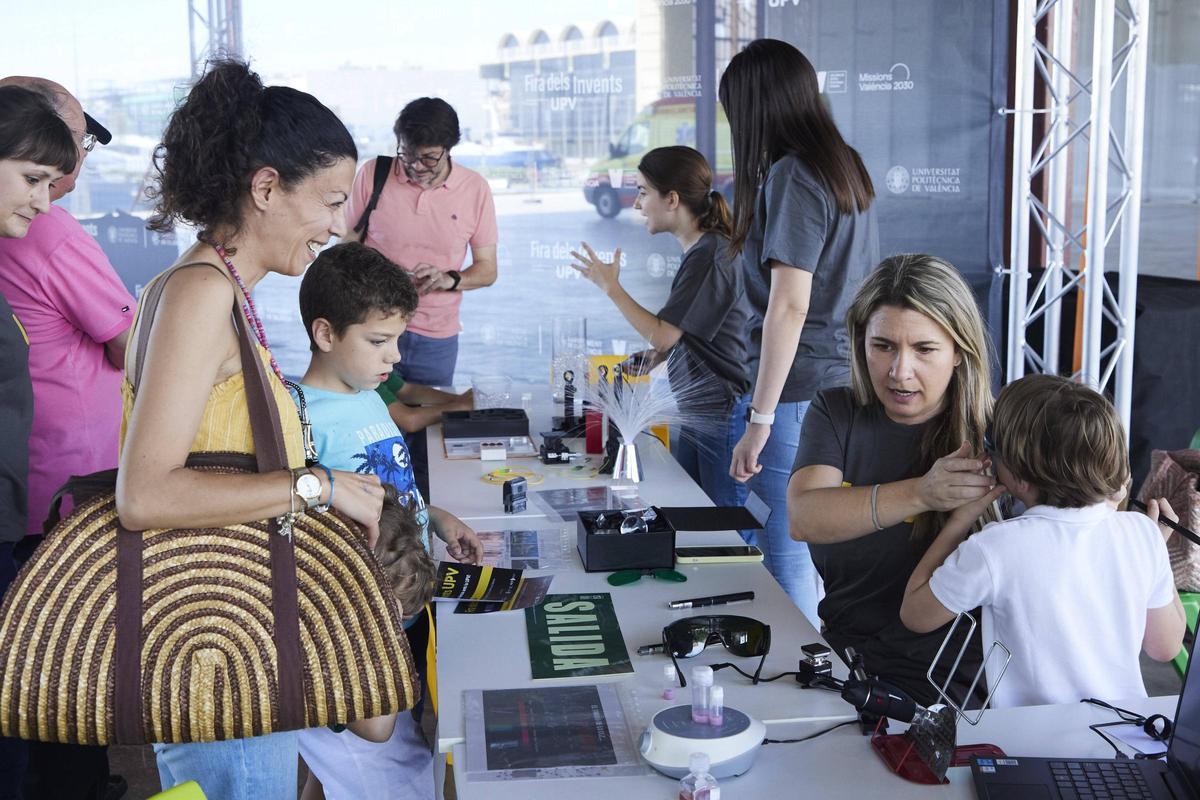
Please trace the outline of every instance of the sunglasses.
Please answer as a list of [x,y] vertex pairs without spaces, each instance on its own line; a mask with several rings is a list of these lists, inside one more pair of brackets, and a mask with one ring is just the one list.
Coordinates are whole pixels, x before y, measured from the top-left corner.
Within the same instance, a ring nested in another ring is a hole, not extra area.
[[610,585],[617,586],[629,585],[638,581],[643,577],[647,575],[655,579],[670,582],[687,582],[687,576],[673,569],[661,568],[647,570],[631,569],[617,571],[607,576],[607,581]]
[[625,535],[647,533],[658,518],[657,513],[653,507],[644,509],[624,510],[611,510],[602,512],[595,517],[593,526],[596,533],[607,533],[618,532]]
[[756,685],[770,647],[770,626],[756,619],[730,615],[692,617],[677,621],[663,628],[662,634],[664,647],[671,657],[682,688],[687,686],[686,681],[676,659],[694,657],[704,651],[709,644],[721,643],[732,655],[743,657],[761,657],[752,679]]

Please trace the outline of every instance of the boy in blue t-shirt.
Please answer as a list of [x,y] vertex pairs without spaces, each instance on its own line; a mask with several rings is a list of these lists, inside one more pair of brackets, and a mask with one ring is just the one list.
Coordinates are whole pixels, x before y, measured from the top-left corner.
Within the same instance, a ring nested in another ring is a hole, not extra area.
[[[312,358],[301,384],[319,461],[330,468],[375,475],[396,488],[401,503],[414,509],[426,548],[430,529],[447,544],[449,554],[461,562],[482,563],[483,548],[475,532],[450,512],[427,506],[416,484],[408,448],[383,399],[375,391],[400,359],[398,342],[417,306],[418,296],[406,272],[375,250],[356,243],[343,243],[323,251],[306,271],[299,293],[301,315],[309,336]],[[373,729],[387,729],[368,742],[349,729],[332,738],[323,731],[301,731],[300,753],[317,765],[342,764],[324,777],[334,795],[377,796],[382,792],[416,798],[433,798],[432,759],[411,714],[399,714],[393,727],[383,718],[371,721]],[[423,676],[424,634],[424,615],[418,614],[406,626],[418,670]]]
[[312,359],[301,383],[320,463],[330,468],[374,474],[397,489],[401,502],[415,506],[427,546],[429,528],[447,544],[450,554],[462,562],[480,563],[483,549],[474,531],[450,512],[434,507],[427,507],[416,485],[407,446],[383,399],[374,390],[390,376],[392,366],[400,360],[398,341],[416,308],[417,294],[406,272],[376,251],[356,243],[343,243],[322,252],[307,270],[299,292],[301,315],[309,335]]

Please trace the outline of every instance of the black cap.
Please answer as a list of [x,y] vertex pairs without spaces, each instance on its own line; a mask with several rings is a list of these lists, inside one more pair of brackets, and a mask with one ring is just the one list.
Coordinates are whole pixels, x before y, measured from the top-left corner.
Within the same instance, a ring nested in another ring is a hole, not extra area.
[[112,138],[110,131],[85,112],[86,128],[87,133],[94,135],[99,143],[106,146]]

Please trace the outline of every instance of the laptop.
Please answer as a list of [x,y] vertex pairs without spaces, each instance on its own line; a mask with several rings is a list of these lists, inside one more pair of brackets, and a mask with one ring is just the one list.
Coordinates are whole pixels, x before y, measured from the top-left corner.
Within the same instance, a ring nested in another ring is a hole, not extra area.
[[[1152,800],[1200,800],[1200,676],[1191,687],[1185,675],[1165,761],[1115,758],[1086,759],[1042,758],[977,758],[972,761],[972,772],[978,800],[1100,800],[1104,798],[1145,798]],[[1198,652],[1189,662],[1188,675],[1200,656]]]

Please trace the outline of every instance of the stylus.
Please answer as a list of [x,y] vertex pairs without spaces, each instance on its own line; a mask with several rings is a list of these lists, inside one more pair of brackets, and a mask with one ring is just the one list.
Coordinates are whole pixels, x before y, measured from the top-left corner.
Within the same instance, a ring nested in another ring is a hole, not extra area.
[[729,604],[738,602],[751,601],[755,599],[755,593],[751,591],[737,593],[697,598],[669,602],[668,607],[672,609],[685,609]]
[[[1162,516],[1161,515],[1157,521],[1183,536],[1196,544],[1200,544],[1200,537],[1194,532],[1189,529]],[[1129,503],[1143,511],[1148,511],[1147,505],[1136,499],[1131,499]]]

